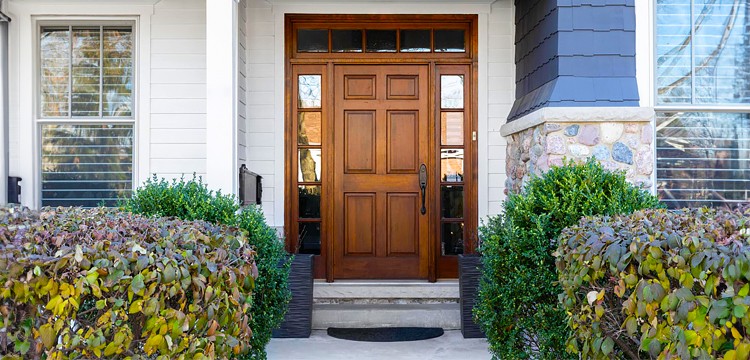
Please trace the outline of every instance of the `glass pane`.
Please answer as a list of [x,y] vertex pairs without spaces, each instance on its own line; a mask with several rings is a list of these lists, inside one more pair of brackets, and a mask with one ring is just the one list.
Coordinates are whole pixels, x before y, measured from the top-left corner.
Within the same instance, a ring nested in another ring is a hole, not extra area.
[[321,145],[321,112],[300,112],[298,118],[298,145]]
[[441,145],[463,145],[464,135],[463,127],[464,123],[463,113],[459,112],[441,112]]
[[750,201],[750,114],[728,113],[657,113],[657,188],[660,198],[671,208],[730,205]]
[[99,97],[100,91],[100,71],[101,50],[100,27],[94,28],[73,28],[72,41],[73,45],[72,54],[72,99],[71,103],[72,109],[72,116],[77,117],[98,117],[99,113],[100,101]]
[[435,44],[435,52],[465,52],[465,30],[435,30],[434,34],[435,38],[434,40]]
[[362,30],[332,30],[332,52],[363,52]]
[[447,219],[452,218],[463,218],[463,186],[441,186],[442,210],[442,217]]
[[64,28],[43,28],[41,31],[40,41],[41,71],[40,87],[41,95],[41,117],[67,117],[69,114],[68,109],[69,105],[70,57],[70,33],[68,27]]
[[104,67],[103,90],[103,116],[108,117],[132,117],[132,101],[134,71],[133,62],[133,34],[131,28],[106,28],[105,26],[103,35],[104,41],[104,48],[103,61]]
[[299,149],[299,164],[298,181],[303,182],[317,182],[321,181],[321,149]]
[[750,103],[750,13],[750,3],[746,1],[695,1],[693,9],[694,38],[692,42],[694,55],[693,64],[695,69],[694,82],[694,94],[693,103]]
[[464,150],[460,149],[443,149],[441,152],[441,182],[462,182],[463,180]]
[[297,52],[328,52],[329,45],[328,38],[328,30],[306,29],[298,29],[297,34]]
[[691,16],[690,1],[657,0],[656,29],[656,44],[657,67],[656,73],[657,97],[659,103],[691,103],[692,76],[691,69]]
[[298,77],[298,108],[321,108],[321,75],[302,75]]
[[464,106],[464,79],[463,75],[441,75],[441,108],[446,109],[462,109]]
[[463,254],[463,223],[443,223],[441,226],[441,251],[443,256],[448,255],[458,255]]
[[299,223],[298,248],[298,253],[303,254],[309,254],[320,255],[321,247],[321,223]]
[[299,186],[299,218],[308,218],[315,219],[320,218],[320,208],[321,186]]
[[431,30],[401,30],[400,35],[400,52],[431,52]]
[[103,204],[107,206],[115,206],[118,199],[130,197],[132,192],[133,156],[133,125],[41,125],[42,141],[41,150],[42,206],[75,206],[94,207]]
[[396,30],[366,30],[366,52],[396,52]]

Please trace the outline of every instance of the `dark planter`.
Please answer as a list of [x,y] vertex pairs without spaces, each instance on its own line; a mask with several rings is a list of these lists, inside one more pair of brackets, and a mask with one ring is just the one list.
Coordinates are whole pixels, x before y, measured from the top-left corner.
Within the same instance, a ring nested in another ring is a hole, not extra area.
[[472,310],[476,300],[478,290],[479,280],[481,276],[481,257],[478,255],[458,255],[459,276],[461,319],[461,332],[465,338],[486,338],[485,334],[481,331],[480,327],[473,321]]
[[312,322],[313,288],[313,276],[312,255],[308,254],[295,254],[292,262],[289,276],[288,285],[292,294],[292,298],[288,306],[287,312],[281,325],[278,329],[274,330],[272,336],[275,338],[309,338],[311,334]]

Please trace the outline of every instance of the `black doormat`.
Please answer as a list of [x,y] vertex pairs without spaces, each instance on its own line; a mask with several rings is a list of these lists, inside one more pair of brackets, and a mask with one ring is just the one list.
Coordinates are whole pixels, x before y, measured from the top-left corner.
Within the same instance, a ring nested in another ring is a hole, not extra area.
[[378,342],[390,342],[413,341],[424,340],[442,336],[444,332],[442,328],[405,327],[404,327],[391,327],[387,328],[328,328],[327,332],[329,336],[340,339],[357,341]]

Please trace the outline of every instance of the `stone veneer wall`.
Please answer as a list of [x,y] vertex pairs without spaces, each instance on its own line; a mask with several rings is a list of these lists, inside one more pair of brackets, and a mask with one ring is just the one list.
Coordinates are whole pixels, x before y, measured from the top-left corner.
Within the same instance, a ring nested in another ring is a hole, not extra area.
[[531,126],[516,126],[517,131],[505,129],[508,143],[506,168],[507,172],[506,191],[519,192],[532,175],[540,175],[553,166],[561,166],[566,158],[579,162],[593,157],[602,163],[607,170],[624,170],[629,181],[650,190],[653,186],[654,164],[654,132],[652,124],[653,112],[629,112],[629,116],[611,116],[618,111],[610,109],[605,119],[596,120],[596,114],[589,114],[576,121],[574,113],[582,110],[563,111],[565,116],[560,116],[560,109],[552,110],[553,115],[546,114],[529,121]]

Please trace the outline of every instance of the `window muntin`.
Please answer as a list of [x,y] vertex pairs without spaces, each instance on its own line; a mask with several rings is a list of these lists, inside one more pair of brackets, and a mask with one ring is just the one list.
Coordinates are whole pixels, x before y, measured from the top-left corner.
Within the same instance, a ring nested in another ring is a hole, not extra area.
[[44,26],[40,32],[40,118],[131,118],[133,105],[133,81],[134,77],[133,58],[133,38],[132,27],[120,26]]
[[133,27],[120,24],[58,24],[44,25],[39,28],[39,79],[38,86],[39,112],[37,118],[40,142],[41,206],[116,206],[119,199],[131,196],[134,176],[134,124],[133,101],[134,67],[134,42]]
[[656,6],[656,102],[657,116],[656,125],[657,191],[661,199],[671,208],[706,206],[721,206],[750,201],[750,16],[747,5],[743,2],[734,1],[658,0]]

